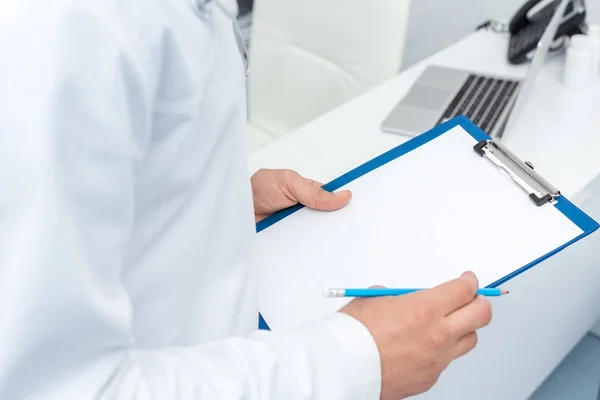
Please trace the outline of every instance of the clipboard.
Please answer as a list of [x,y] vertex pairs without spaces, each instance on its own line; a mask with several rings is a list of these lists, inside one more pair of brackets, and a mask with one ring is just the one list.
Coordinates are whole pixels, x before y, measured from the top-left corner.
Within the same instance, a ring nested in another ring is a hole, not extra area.
[[310,210],[299,205],[278,212],[257,223],[258,238],[253,259],[258,274],[259,292],[259,329],[292,330],[326,316],[342,307],[350,299],[324,299],[321,292],[330,287],[365,287],[377,284],[390,287],[430,287],[455,277],[466,269],[474,270],[484,287],[496,287],[525,272],[597,230],[599,224],[563,196],[561,192],[535,171],[531,164],[523,161],[503,145],[495,141],[464,116],[458,116],[374,158],[323,186],[325,190],[351,189],[354,198],[344,209],[331,213]]

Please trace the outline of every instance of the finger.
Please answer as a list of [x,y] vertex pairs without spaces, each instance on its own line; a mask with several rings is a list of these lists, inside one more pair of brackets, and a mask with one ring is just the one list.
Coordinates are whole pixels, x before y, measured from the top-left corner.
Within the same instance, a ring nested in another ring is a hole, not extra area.
[[475,275],[471,272],[466,272],[458,278],[442,284],[430,290],[428,295],[431,296],[433,304],[445,315],[447,315],[456,310],[473,301],[478,289],[478,281]]
[[461,337],[471,332],[488,325],[492,318],[492,310],[490,301],[482,296],[477,296],[471,303],[463,307],[448,315],[446,319],[450,331],[457,337]]
[[470,332],[460,338],[456,344],[453,349],[453,353],[452,353],[454,360],[465,355],[471,351],[475,348],[478,342],[478,336],[476,332]]
[[351,193],[348,191],[341,191],[334,194],[323,189],[321,184],[317,184],[312,180],[304,178],[297,174],[290,182],[290,189],[297,201],[306,206],[317,210],[328,211],[332,211],[337,210],[345,206],[349,201],[351,197]]

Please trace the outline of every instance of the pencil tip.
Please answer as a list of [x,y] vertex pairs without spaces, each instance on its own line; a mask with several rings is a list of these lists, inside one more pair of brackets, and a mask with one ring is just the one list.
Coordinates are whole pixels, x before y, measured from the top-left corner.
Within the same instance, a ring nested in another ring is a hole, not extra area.
[[502,295],[505,295],[511,293],[507,290],[502,290]]
[[324,291],[323,294],[326,297],[343,297],[345,292],[344,289],[328,289]]

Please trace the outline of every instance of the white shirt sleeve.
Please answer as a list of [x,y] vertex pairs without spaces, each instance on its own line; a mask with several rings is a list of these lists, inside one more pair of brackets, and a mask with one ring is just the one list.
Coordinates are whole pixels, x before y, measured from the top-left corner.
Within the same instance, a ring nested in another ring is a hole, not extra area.
[[380,388],[380,363],[377,348],[370,333],[362,324],[347,315],[337,314],[322,322],[288,334],[258,331],[246,337],[234,337],[190,347],[139,349],[131,329],[131,302],[121,280],[123,255],[133,218],[135,172],[147,139],[151,96],[135,56],[130,52],[122,33],[99,10],[90,10],[88,1],[73,1],[68,12],[58,13],[60,1],[32,7],[13,1],[14,8],[0,10],[0,230],[0,388],[0,399],[21,399],[201,400],[307,399],[378,399]]

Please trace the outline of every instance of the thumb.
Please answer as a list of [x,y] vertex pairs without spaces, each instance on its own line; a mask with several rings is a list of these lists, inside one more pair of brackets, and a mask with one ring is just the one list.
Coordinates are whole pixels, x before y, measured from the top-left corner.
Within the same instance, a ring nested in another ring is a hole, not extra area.
[[291,182],[291,189],[294,195],[299,202],[307,207],[318,210],[327,211],[332,211],[337,210],[345,206],[351,199],[351,191],[342,191],[335,193],[325,191],[319,183],[299,176]]

